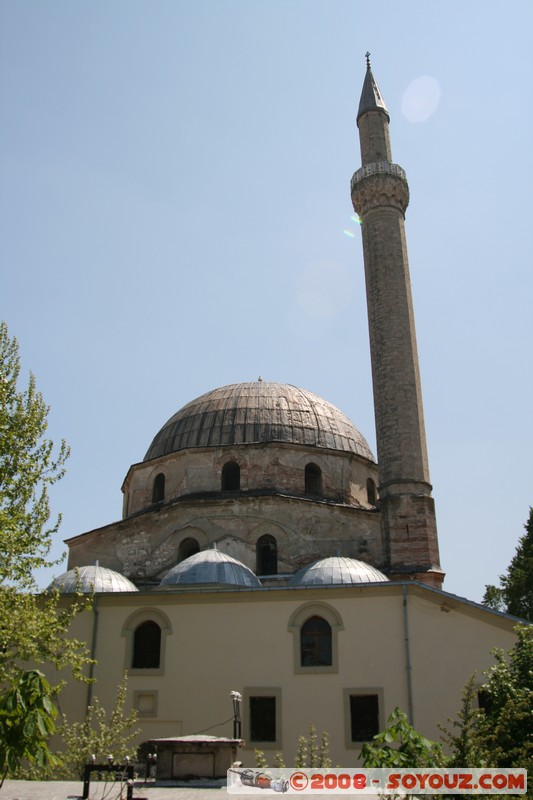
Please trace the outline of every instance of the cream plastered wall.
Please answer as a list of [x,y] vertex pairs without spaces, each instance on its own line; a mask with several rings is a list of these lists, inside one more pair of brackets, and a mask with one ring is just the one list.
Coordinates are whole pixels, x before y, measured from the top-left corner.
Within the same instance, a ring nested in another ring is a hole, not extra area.
[[[490,651],[495,645],[509,650],[514,641],[513,620],[469,604],[452,596],[415,585],[385,584],[356,588],[329,588],[159,593],[99,595],[96,602],[97,620],[95,683],[92,692],[108,707],[112,706],[124,669],[131,666],[128,634],[140,620],[153,618],[168,629],[164,634],[162,670],[129,670],[129,704],[138,703],[140,696],[153,700],[157,712],[141,717],[139,742],[152,738],[200,733],[225,736],[232,734],[230,690],[238,690],[246,696],[262,690],[277,696],[281,709],[277,748],[262,745],[272,766],[275,748],[282,750],[288,764],[292,761],[298,737],[312,724],[329,733],[332,763],[344,766],[356,765],[361,745],[346,742],[347,709],[345,705],[346,691],[379,693],[381,726],[396,705],[413,712],[415,726],[430,738],[439,739],[437,724],[458,711],[462,687],[475,670],[479,674],[493,663]],[[340,619],[342,628],[337,631],[337,659],[332,672],[298,671],[295,660],[295,637],[289,627],[292,617],[300,612]],[[87,687],[70,682],[61,698],[62,710],[73,716],[80,715],[87,698]],[[95,615],[88,611],[74,624],[77,635],[92,643]],[[241,750],[244,765],[254,765],[253,742]],[[405,633],[408,637],[411,671],[411,697],[409,690]],[[243,708],[245,736],[247,704]]]

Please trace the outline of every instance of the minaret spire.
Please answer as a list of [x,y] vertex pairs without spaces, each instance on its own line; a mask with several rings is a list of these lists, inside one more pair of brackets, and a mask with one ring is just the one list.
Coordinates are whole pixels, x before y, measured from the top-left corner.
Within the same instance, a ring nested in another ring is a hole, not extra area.
[[370,52],[365,53],[366,63],[366,72],[361,95],[357,118],[357,121],[365,113],[371,110],[379,110],[384,113],[389,121],[389,114],[382,96],[372,73],[370,62]]
[[360,141],[362,166],[352,177],[351,190],[354,209],[361,219],[366,283],[380,485],[380,500],[385,568],[393,579],[414,578],[438,587],[442,584],[443,574],[440,568],[436,522],[429,475],[416,338],[404,222],[405,212],[409,202],[409,190],[404,170],[392,161],[389,131],[389,114],[373,76],[367,52],[367,66],[357,118]]

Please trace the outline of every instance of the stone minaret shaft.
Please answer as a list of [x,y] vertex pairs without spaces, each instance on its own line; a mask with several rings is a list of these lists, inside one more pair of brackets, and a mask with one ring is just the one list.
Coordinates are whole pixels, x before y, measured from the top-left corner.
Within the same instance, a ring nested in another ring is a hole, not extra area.
[[389,115],[371,71],[367,54],[367,68],[357,119],[360,139],[362,166],[352,177],[351,192],[354,209],[361,219],[366,283],[380,485],[380,500],[385,568],[393,579],[416,579],[437,587],[441,587],[443,575],[440,569],[434,502],[431,495],[415,328],[404,222],[405,213],[409,200],[409,190],[404,170],[392,162],[389,132]]

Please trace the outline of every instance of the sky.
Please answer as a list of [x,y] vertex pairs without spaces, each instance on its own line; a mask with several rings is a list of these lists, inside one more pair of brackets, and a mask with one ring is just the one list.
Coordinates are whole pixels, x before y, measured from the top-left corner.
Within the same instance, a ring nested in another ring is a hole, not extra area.
[[[478,602],[509,565],[533,502],[532,315],[533,5],[529,0],[511,0],[503,6],[483,0],[330,0],[0,0],[0,314],[18,340],[25,379],[31,369],[50,408],[49,437],[67,440],[72,449],[66,477],[51,490],[52,510],[64,516],[52,555],[64,553],[63,540],[121,518],[121,484],[130,465],[141,460],[158,430],[184,403],[218,386],[261,378],[300,385],[329,400],[350,417],[376,452],[361,239],[351,205],[348,182],[361,163],[355,119],[369,50],[373,73],[390,112],[393,159],[406,170],[411,196],[406,221],[430,464],[446,590]],[[41,586],[66,569],[65,564],[37,575]]]

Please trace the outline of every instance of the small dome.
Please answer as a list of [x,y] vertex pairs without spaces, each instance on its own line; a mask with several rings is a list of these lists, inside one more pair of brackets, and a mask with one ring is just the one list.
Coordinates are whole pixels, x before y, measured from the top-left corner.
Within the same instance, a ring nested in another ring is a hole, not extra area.
[[288,584],[290,586],[335,585],[341,584],[348,585],[389,581],[387,577],[378,570],[364,562],[351,558],[334,556],[319,560],[303,568],[291,577]]
[[336,407],[309,391],[291,385],[259,380],[252,382],[228,385],[209,392],[188,403],[167,422],[155,437],[145,456],[146,461],[188,448],[278,442],[298,444],[354,453],[374,462],[374,458],[367,442],[350,420]]
[[253,588],[260,587],[261,583],[251,569],[232,557],[214,549],[208,549],[192,555],[172,568],[162,580],[160,586],[169,587],[178,585],[205,584],[225,584]]
[[47,591],[56,589],[65,594],[81,591],[82,593],[121,592],[138,591],[137,587],[123,575],[110,569],[96,565],[79,567],[69,570],[53,580]]

